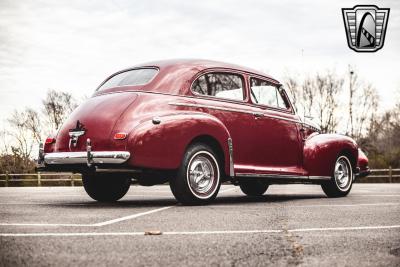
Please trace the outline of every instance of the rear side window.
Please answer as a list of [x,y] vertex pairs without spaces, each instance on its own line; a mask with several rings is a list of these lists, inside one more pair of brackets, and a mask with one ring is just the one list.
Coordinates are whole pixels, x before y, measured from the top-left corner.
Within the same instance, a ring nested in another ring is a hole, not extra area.
[[253,103],[272,107],[279,108],[287,109],[288,107],[282,97],[277,87],[269,83],[269,82],[254,78],[251,78],[251,90],[250,95],[251,93],[251,99]]
[[131,86],[144,85],[151,81],[154,77],[157,74],[158,70],[154,68],[143,68],[139,69],[135,69],[127,71],[117,74],[113,76],[104,83],[98,88],[98,91],[120,86]]
[[239,75],[235,74],[221,73],[209,73],[201,76],[195,80],[192,86],[192,91],[198,94],[212,96],[229,99],[238,100],[244,100],[243,87],[243,78]]

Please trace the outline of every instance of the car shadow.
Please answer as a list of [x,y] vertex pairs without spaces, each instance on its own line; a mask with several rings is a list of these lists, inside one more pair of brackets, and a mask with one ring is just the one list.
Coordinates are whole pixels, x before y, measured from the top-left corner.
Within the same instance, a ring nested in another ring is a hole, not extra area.
[[[177,205],[178,206],[184,206],[176,201],[172,196],[159,198],[153,197],[146,199],[142,197],[139,199],[131,199],[135,196],[130,196],[130,199],[123,199],[119,201],[110,203],[104,202],[98,202],[93,200],[85,201],[77,201],[61,202],[48,204],[49,206],[81,209],[94,208],[92,209],[115,208],[123,209],[136,208],[153,208]],[[313,199],[326,199],[327,197],[322,194],[272,194],[268,195],[264,195],[259,197],[241,196],[219,196],[213,201],[205,206],[231,205],[251,203],[283,203],[292,202],[300,200]]]

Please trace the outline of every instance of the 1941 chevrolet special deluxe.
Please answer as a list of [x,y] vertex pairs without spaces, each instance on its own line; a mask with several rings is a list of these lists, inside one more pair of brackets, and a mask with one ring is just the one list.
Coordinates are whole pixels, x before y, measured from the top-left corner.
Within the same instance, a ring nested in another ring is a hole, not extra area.
[[283,87],[278,81],[263,73],[243,67],[219,62],[202,60],[168,60],[139,65],[113,74],[98,87],[93,96],[75,110],[64,123],[56,135],[47,138],[39,154],[38,169],[44,171],[70,171],[82,174],[84,189],[94,199],[100,201],[116,201],[126,194],[132,181],[147,186],[169,182],[172,191],[177,200],[184,204],[204,204],[213,200],[217,195],[222,182],[230,182],[240,187],[244,194],[251,196],[259,196],[265,193],[270,184],[301,183],[320,184],[328,197],[339,197],[348,195],[356,176],[365,176],[369,174],[368,159],[351,138],[335,134],[320,134],[318,128],[297,115]]

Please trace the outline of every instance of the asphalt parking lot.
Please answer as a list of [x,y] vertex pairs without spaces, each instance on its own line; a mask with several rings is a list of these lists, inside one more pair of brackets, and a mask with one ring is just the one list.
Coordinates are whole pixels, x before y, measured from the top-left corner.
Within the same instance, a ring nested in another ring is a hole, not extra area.
[[134,266],[157,265],[198,266],[220,265],[225,266],[305,265],[310,266],[400,266],[400,184],[356,184],[348,198],[327,199],[318,185],[274,185],[269,188],[266,195],[260,198],[250,198],[243,195],[238,187],[224,184],[216,201],[211,205],[190,207],[178,205],[167,186],[144,187],[132,186],[128,194],[119,202],[112,204],[104,204],[93,201],[87,196],[82,187],[22,187],[0,188],[0,266],[66,266],[104,266],[125,265]]

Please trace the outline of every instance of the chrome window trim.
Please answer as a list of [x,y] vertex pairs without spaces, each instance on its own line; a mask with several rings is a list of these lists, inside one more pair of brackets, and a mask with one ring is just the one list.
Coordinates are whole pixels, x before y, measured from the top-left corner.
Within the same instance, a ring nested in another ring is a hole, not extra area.
[[[160,68],[155,66],[145,66],[143,67],[137,67],[125,69],[117,72],[113,74],[108,77],[95,89],[95,93],[100,92],[106,91],[106,90],[114,88],[119,88],[135,86],[143,86],[148,84],[152,82],[157,75],[158,77],[159,71],[160,73]],[[134,70],[138,70],[139,69],[153,69],[157,71],[157,72],[148,82],[144,84],[132,85],[126,85],[111,87],[101,90],[99,90],[107,81],[116,76],[122,73]]]
[[[185,103],[174,102],[170,102],[169,105],[181,106],[190,107],[206,108],[218,110],[236,112],[250,114],[254,115],[254,111],[241,110],[230,108],[221,107],[210,105],[197,104]],[[266,114],[263,111],[262,116],[263,116],[275,119],[283,120],[292,122],[297,123],[301,123],[301,121],[293,119],[277,116]]]
[[[255,103],[253,101],[250,96],[250,100],[251,104],[258,108],[264,109],[266,108],[275,110],[291,114],[295,114],[293,107],[291,102],[287,96],[285,91],[281,84],[276,84],[272,83],[266,79],[257,77],[258,76],[249,75],[248,80],[249,92],[251,96],[252,85],[251,87],[251,79],[256,79],[264,81],[268,83],[276,89],[279,95],[281,94],[281,90],[283,90],[287,100],[289,107],[285,108],[271,106],[263,104]],[[285,102],[285,98],[284,100],[282,97],[281,95],[282,101]]]
[[[223,70],[222,71],[218,69],[212,69],[199,73],[194,76],[195,77],[192,81],[190,85],[189,90],[193,95],[194,96],[199,96],[201,97],[215,99],[228,100],[243,104],[243,103],[247,103],[248,99],[248,97],[246,89],[246,81],[245,77],[242,73],[238,73],[233,71],[229,69]],[[197,93],[193,90],[192,90],[194,82],[198,80],[201,77],[207,74],[211,74],[214,73],[218,73],[234,75],[239,76],[242,81],[242,87],[243,99],[240,100],[236,99],[221,97],[213,96],[205,94],[201,94]]]

